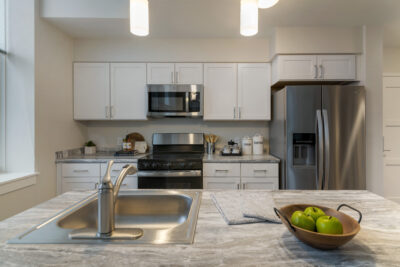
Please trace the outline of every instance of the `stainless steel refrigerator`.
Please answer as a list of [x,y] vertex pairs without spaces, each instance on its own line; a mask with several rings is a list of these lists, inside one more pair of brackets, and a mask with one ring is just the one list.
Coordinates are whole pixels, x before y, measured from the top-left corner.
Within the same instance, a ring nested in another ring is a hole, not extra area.
[[281,159],[280,174],[280,189],[366,189],[365,158],[365,91],[363,87],[357,86],[343,86],[311,85],[309,86],[289,86],[273,93],[273,117],[270,127],[270,153]]

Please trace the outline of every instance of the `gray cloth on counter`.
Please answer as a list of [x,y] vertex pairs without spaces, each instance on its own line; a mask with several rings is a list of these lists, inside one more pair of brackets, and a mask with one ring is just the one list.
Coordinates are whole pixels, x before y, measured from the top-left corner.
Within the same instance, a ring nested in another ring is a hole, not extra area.
[[231,190],[226,192],[217,192],[211,194],[211,198],[221,215],[228,225],[233,225],[266,222],[281,223],[274,213],[273,208],[275,205],[272,193],[260,192],[238,191],[233,194]]

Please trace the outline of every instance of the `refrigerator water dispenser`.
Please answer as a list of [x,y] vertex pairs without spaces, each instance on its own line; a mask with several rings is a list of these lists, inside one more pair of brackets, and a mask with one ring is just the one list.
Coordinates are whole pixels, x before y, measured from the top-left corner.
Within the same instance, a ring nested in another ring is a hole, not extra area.
[[315,164],[315,134],[313,133],[294,133],[293,136],[293,165],[296,166],[314,166]]

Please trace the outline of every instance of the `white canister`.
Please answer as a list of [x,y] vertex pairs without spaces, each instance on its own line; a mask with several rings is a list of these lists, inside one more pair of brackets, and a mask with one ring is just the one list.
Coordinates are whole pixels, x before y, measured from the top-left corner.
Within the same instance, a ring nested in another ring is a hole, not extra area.
[[264,146],[263,140],[263,136],[259,134],[256,134],[253,138],[253,154],[255,155],[259,155],[263,154]]
[[253,142],[252,138],[246,136],[242,138],[242,154],[245,155],[250,155],[252,154],[253,146]]

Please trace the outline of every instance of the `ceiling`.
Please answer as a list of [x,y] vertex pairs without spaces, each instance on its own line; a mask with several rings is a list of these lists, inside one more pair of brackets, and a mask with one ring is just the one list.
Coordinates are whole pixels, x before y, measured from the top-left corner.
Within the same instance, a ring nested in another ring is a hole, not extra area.
[[[390,46],[400,46],[400,0],[282,0],[272,8],[259,11],[259,32],[255,38],[268,37],[275,26],[350,26],[373,25],[384,25],[386,30],[385,41]],[[240,0],[149,0],[150,18],[150,37],[155,38],[233,38],[240,37],[239,28]],[[57,16],[45,17],[58,27],[75,38],[135,38],[129,32],[128,7],[130,2],[121,0],[115,2],[119,10],[123,10],[120,17],[112,18],[87,18],[83,17],[77,18]],[[92,8],[102,8],[97,5]]]

